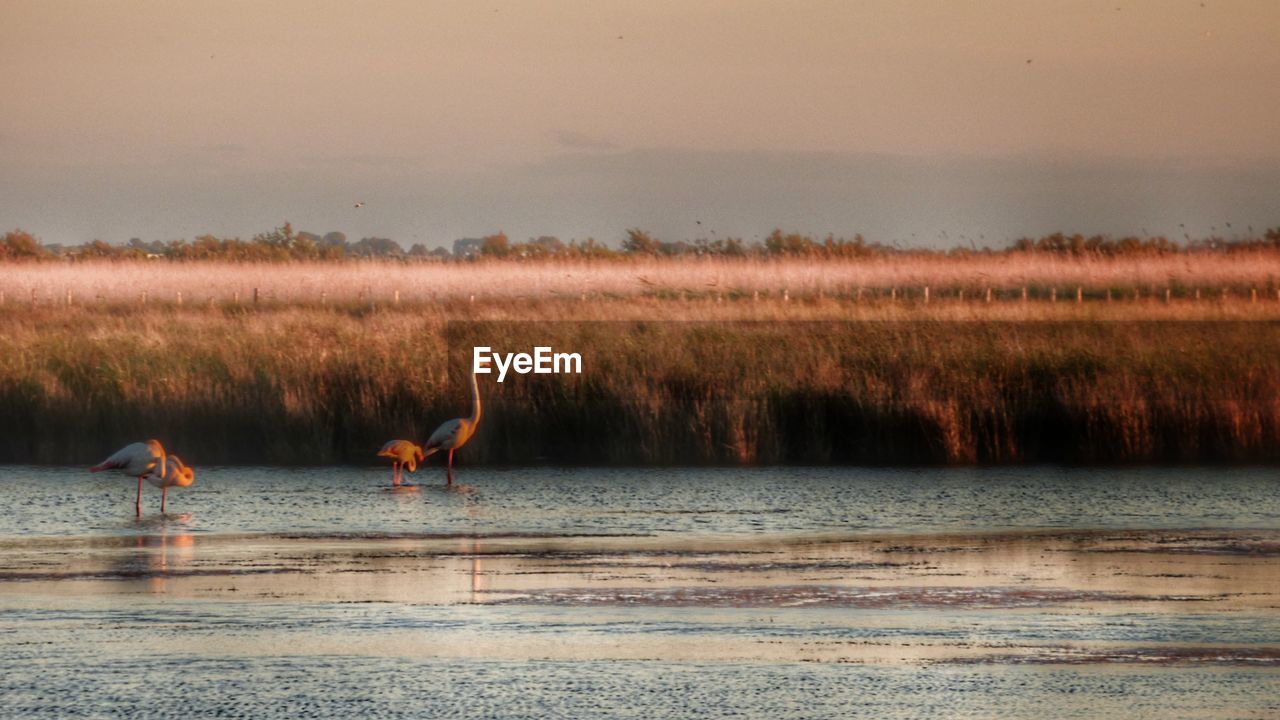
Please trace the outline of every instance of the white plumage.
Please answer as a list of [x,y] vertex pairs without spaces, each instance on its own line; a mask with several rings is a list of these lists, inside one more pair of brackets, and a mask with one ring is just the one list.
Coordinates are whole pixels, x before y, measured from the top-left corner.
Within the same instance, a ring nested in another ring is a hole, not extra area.
[[138,482],[135,504],[136,516],[141,517],[141,494],[144,480],[162,489],[162,502],[161,511],[164,512],[167,489],[174,486],[183,487],[191,485],[194,480],[194,471],[188,467],[176,456],[168,456],[159,440],[151,439],[144,442],[133,443],[124,447],[97,465],[90,468],[91,472],[114,470],[131,477],[136,477]]

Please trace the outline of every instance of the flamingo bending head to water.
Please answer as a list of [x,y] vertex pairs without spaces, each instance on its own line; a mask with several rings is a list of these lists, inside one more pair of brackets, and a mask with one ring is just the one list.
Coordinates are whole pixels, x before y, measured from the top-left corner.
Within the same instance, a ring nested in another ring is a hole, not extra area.
[[454,451],[462,446],[471,438],[475,431],[481,416],[481,405],[476,376],[474,370],[470,375],[472,402],[472,414],[465,418],[455,418],[444,423],[433,432],[426,444],[426,455],[429,456],[439,451],[448,450],[447,469],[447,484],[451,486],[453,482],[452,464]]
[[379,452],[377,456],[392,458],[393,462],[393,486],[398,488],[401,484],[403,468],[407,468],[410,473],[415,472],[418,462],[423,460],[425,456],[421,447],[407,440],[392,440],[385,444]]
[[91,473],[107,470],[116,470],[131,477],[136,477],[138,481],[137,495],[135,503],[136,516],[141,518],[141,495],[143,482],[146,477],[154,473],[161,477],[167,476],[166,455],[165,450],[158,440],[152,439],[143,442],[139,442],[128,445],[113,454],[101,463],[90,468]]
[[168,455],[166,460],[167,470],[162,475],[154,471],[146,476],[146,480],[154,486],[159,487],[162,491],[161,514],[165,512],[167,496],[167,490],[171,487],[188,487],[193,484],[195,477],[194,469],[185,465],[177,455]]

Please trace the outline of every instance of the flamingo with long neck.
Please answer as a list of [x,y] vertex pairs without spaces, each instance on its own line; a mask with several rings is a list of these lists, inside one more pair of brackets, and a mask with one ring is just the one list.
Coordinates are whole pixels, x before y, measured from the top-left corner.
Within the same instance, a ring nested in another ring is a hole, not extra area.
[[427,441],[425,455],[429,456],[439,451],[447,450],[448,454],[446,467],[447,473],[447,484],[452,486],[454,478],[452,467],[454,452],[468,441],[474,433],[481,417],[481,403],[476,375],[473,370],[470,374],[472,409],[470,416],[463,418],[455,418],[444,423],[435,430]]
[[152,439],[143,442],[132,443],[113,454],[101,463],[90,468],[91,473],[107,470],[117,470],[123,474],[137,478],[138,483],[135,505],[136,517],[141,517],[141,497],[143,482],[149,475],[156,474],[162,478],[167,476],[166,455],[164,448],[158,440]]

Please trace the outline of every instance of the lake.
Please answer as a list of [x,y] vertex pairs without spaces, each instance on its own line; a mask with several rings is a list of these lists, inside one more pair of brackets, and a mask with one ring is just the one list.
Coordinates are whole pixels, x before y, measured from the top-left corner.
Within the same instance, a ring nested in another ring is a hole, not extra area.
[[1276,717],[1280,711],[1280,478],[1274,468],[725,469],[459,468],[457,488],[445,489],[438,467],[408,477],[421,487],[391,492],[389,468],[198,468],[196,485],[170,492],[167,515],[158,515],[159,491],[146,487],[142,520],[133,518],[134,480],[81,469],[0,466],[0,644],[0,714],[25,717],[756,717]]

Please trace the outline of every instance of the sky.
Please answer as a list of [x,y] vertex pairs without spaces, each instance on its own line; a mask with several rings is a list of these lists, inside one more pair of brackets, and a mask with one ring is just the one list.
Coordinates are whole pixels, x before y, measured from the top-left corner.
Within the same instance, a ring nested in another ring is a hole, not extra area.
[[0,0],[0,230],[22,228],[51,243],[251,236],[290,221],[296,229],[438,246],[503,230],[516,241],[544,234],[617,243],[635,226],[665,239],[763,236],[773,229],[866,238],[906,246],[1002,245],[1018,237],[1056,232],[1225,236],[1280,225],[1280,3],[1273,0],[858,0],[775,2],[740,0],[499,2],[274,0],[270,2],[138,0]]

